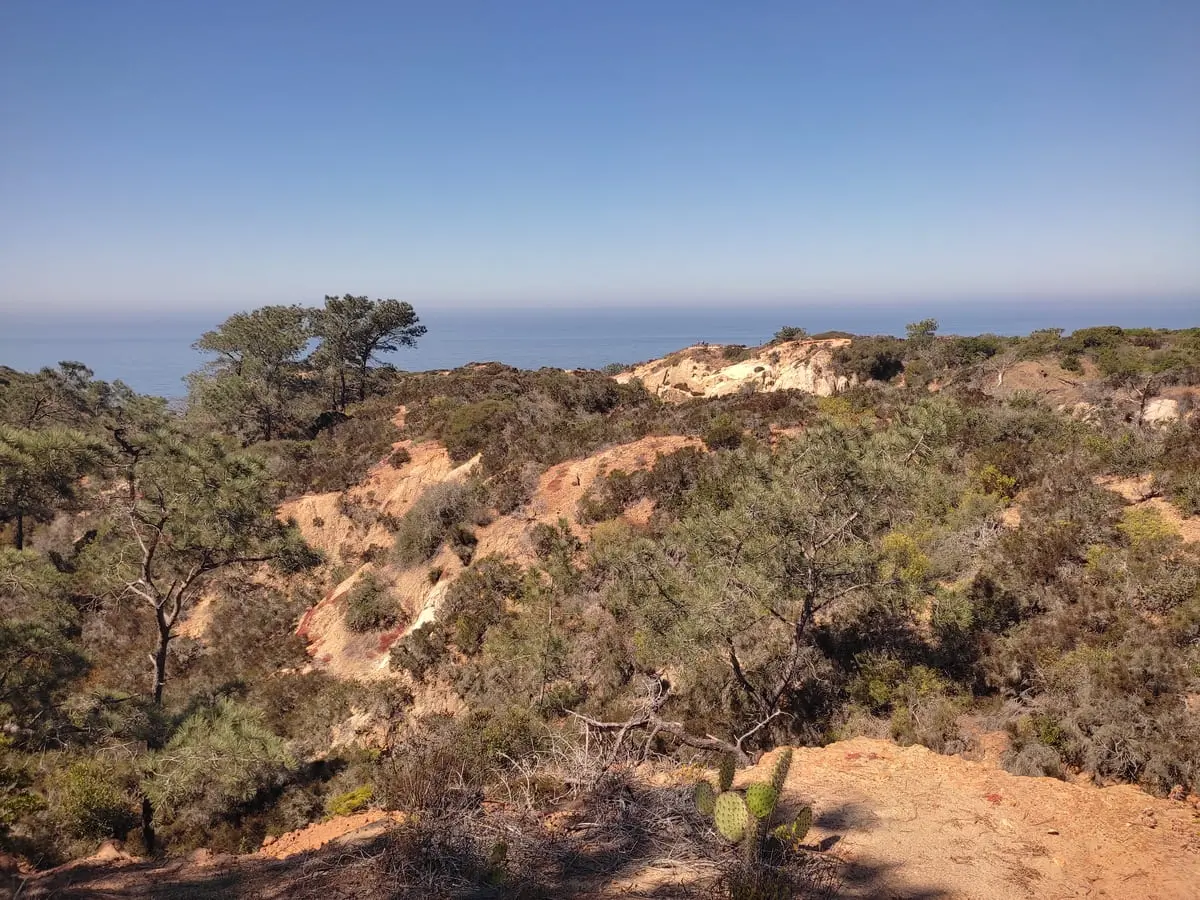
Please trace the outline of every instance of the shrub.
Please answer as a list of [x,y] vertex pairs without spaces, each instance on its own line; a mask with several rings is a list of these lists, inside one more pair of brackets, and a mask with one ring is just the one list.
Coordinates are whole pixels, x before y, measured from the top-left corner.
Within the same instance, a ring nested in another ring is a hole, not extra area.
[[458,536],[460,545],[467,543],[460,526],[479,511],[479,499],[474,485],[456,481],[448,481],[430,486],[418,499],[400,521],[395,538],[395,555],[398,563],[408,568],[430,560],[448,537]]
[[283,741],[265,725],[262,714],[252,708],[228,699],[222,699],[212,706],[202,708],[187,717],[163,750],[151,755],[143,788],[158,812],[167,818],[176,832],[203,829],[217,820],[235,813],[265,788],[280,785],[297,763]]
[[428,622],[410,632],[391,647],[389,664],[391,668],[407,672],[418,682],[424,681],[426,677],[441,661],[447,653],[445,630],[437,623]]
[[485,450],[516,412],[516,407],[512,402],[498,399],[488,399],[477,402],[460,404],[444,423],[439,436],[453,460],[463,462]]
[[1006,475],[994,464],[989,463],[979,470],[976,477],[980,487],[984,493],[996,495],[1008,499],[1015,495],[1017,482],[1016,478]]
[[735,449],[741,445],[743,437],[742,427],[728,414],[720,414],[713,419],[706,430],[703,438],[706,445],[710,450]]
[[87,759],[72,764],[63,775],[59,784],[54,804],[56,815],[65,830],[73,837],[81,839],[123,838],[136,822],[132,799],[127,784],[123,783],[112,766],[97,759]]
[[394,599],[372,574],[367,574],[356,583],[345,596],[345,607],[344,618],[346,625],[351,630],[359,633],[392,628],[400,619],[399,609]]
[[744,345],[724,345],[721,350],[721,354],[724,360],[733,363],[741,362],[753,355],[751,350]]
[[904,370],[904,342],[894,338],[885,336],[856,338],[847,346],[838,348],[834,355],[835,361],[842,371],[856,376],[861,380],[890,381]]
[[327,816],[345,816],[360,812],[368,807],[373,799],[373,789],[369,784],[329,798],[324,806]]
[[520,567],[500,557],[488,557],[461,574],[448,591],[441,609],[440,618],[458,649],[468,655],[478,652],[489,628],[503,619],[509,603],[519,597],[522,586],[522,571]]
[[1134,552],[1153,551],[1164,548],[1177,533],[1173,526],[1163,518],[1160,512],[1152,507],[1130,507],[1123,510],[1121,520],[1117,528],[1125,537]]
[[792,341],[799,341],[807,339],[808,333],[804,327],[786,325],[777,330],[773,337],[771,343],[778,343]]

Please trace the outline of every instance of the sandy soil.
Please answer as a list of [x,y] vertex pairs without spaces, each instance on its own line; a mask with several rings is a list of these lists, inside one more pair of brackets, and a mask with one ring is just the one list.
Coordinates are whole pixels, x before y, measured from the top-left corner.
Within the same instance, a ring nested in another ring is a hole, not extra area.
[[796,389],[822,396],[830,395],[850,385],[850,379],[834,374],[833,351],[850,343],[847,338],[815,341],[792,341],[758,348],[744,360],[733,362],[726,358],[721,345],[695,345],[660,359],[642,363],[614,377],[623,384],[636,378],[658,396],[670,402],[679,402],[696,397],[715,397],[734,393],[746,387],[761,391]]

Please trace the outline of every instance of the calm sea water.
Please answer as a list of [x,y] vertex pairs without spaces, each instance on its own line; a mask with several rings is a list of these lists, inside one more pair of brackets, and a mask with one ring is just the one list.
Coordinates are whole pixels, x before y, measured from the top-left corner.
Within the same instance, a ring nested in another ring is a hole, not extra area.
[[[760,344],[784,324],[800,325],[814,332],[837,329],[856,333],[902,334],[906,323],[929,316],[938,318],[943,333],[983,333],[1024,334],[1035,328],[1056,326],[1071,329],[1100,324],[1180,328],[1200,325],[1200,298],[1154,301],[997,301],[872,305],[838,303],[759,307],[731,303],[724,307],[696,309],[634,308],[591,310],[469,310],[417,307],[429,331],[418,348],[395,353],[390,362],[410,371],[449,368],[477,361],[498,361],[521,368],[556,367],[598,368],[610,362],[631,363],[653,358],[696,342]],[[224,318],[223,313],[164,316],[122,313],[104,317],[13,315],[0,308],[0,364],[27,371],[69,360],[84,362],[103,380],[122,380],[139,391],[171,397],[184,395],[183,377],[201,366],[205,358],[190,348],[193,341]]]

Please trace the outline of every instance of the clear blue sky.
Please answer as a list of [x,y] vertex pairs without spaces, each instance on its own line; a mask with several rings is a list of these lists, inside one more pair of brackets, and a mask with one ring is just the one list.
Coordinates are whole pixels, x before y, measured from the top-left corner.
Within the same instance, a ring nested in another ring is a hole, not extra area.
[[165,305],[182,309],[318,300],[326,292],[355,291],[442,305],[767,301],[828,296],[872,298],[1012,294],[1183,294],[1200,292],[1200,1],[1004,0],[769,2],[625,0],[373,2],[110,0],[3,0],[0,4],[0,310]]

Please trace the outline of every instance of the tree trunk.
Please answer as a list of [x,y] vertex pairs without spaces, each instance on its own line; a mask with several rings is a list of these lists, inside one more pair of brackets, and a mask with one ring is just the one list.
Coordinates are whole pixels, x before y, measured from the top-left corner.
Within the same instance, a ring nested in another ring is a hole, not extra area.
[[17,551],[24,550],[24,517],[22,512],[18,511],[16,517],[16,525],[15,544]]
[[170,629],[159,610],[159,643],[154,655],[155,676],[154,695],[155,704],[161,706],[165,686],[169,644],[172,637]]
[[[172,636],[162,605],[155,609],[159,633],[159,643],[153,656],[154,666],[154,703],[161,709],[165,685],[169,647]],[[142,829],[143,842],[148,853],[155,851],[156,838],[153,821],[154,815],[153,805],[149,797],[143,793],[141,807]],[[157,730],[152,728],[147,739],[147,750],[151,752],[162,749],[163,743]]]
[[368,368],[367,360],[363,360],[360,364],[358,378],[358,399],[360,403],[365,400],[365,384]]

